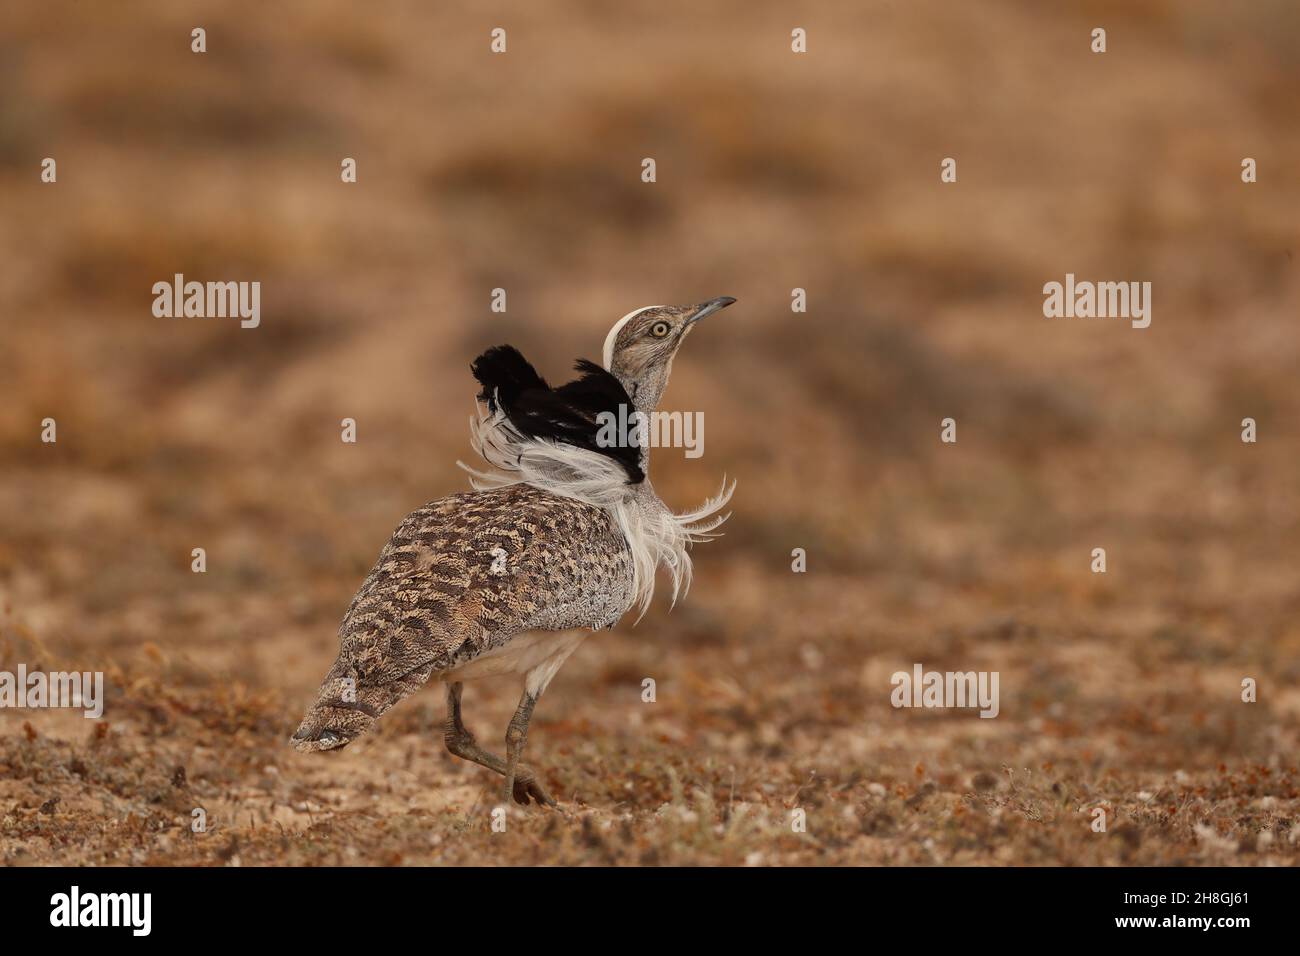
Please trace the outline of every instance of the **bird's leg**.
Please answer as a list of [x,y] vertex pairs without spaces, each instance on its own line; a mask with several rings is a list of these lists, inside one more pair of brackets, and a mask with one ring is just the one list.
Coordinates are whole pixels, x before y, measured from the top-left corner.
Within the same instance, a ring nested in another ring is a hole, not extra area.
[[[479,747],[473,735],[465,726],[461,717],[460,707],[463,685],[459,682],[448,684],[447,695],[447,715],[444,733],[445,746],[453,755],[473,762],[504,776],[507,774],[507,762],[500,757]],[[537,782],[534,774],[528,767],[516,766],[513,785],[506,795],[507,800],[512,796],[519,803],[527,805],[530,798],[541,804],[555,805],[555,802]]]
[[505,799],[509,799],[513,792],[519,759],[525,747],[529,723],[538,697],[525,689],[515,713],[510,722],[506,735],[507,752],[505,774]]
[[472,733],[464,726],[461,716],[460,707],[463,684],[456,682],[448,685],[447,694],[447,715],[444,736],[445,745],[453,755],[469,760],[503,775],[506,771],[506,765],[503,759],[479,747]]

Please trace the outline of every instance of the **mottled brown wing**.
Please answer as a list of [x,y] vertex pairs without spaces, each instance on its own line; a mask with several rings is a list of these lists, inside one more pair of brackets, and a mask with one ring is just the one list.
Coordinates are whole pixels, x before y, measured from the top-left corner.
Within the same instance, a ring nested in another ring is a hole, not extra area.
[[[352,666],[359,684],[384,683],[431,662],[437,671],[455,666],[531,627],[597,623],[611,584],[620,584],[630,568],[621,537],[605,511],[520,484],[492,491],[453,495],[428,504],[407,517],[398,527],[351,604],[341,627],[341,660]],[[580,608],[586,606],[590,613],[580,621],[550,622]]]
[[322,686],[319,700],[295,735],[301,749],[315,749],[323,731],[330,731],[321,747],[340,745],[363,731],[381,714],[436,673],[463,664],[526,629],[613,625],[628,605],[631,567],[626,543],[607,511],[518,484],[490,491],[452,495],[424,506],[403,519],[350,605],[340,628],[340,654]]

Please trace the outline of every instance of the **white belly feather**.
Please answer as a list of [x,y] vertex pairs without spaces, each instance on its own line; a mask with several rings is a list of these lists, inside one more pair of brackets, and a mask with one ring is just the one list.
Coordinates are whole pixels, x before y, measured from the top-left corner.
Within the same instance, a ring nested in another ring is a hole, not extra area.
[[462,682],[509,674],[525,674],[525,688],[534,696],[541,694],[567,658],[589,635],[585,631],[561,631],[557,632],[531,632],[518,635],[505,645],[491,650],[468,662],[440,674],[440,679],[445,682]]

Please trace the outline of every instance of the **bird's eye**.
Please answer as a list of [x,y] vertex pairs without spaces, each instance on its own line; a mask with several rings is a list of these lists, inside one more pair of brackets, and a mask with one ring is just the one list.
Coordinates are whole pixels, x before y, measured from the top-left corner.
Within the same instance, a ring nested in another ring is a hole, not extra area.
[[650,334],[656,338],[665,338],[669,333],[671,328],[668,322],[664,321],[658,321],[653,324],[650,329]]

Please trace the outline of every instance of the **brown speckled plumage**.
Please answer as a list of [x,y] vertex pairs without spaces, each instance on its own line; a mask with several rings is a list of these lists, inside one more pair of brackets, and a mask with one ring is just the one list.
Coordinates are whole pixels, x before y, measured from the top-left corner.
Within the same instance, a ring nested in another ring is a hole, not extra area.
[[[311,734],[328,729],[348,740],[362,732],[380,715],[439,672],[449,671],[531,629],[596,628],[612,626],[628,607],[632,572],[627,545],[607,511],[516,483],[496,490],[452,495],[428,504],[407,516],[399,525],[348,608],[340,628],[341,653],[326,678],[317,704],[300,729]],[[356,703],[344,702],[348,678],[354,681]]]

